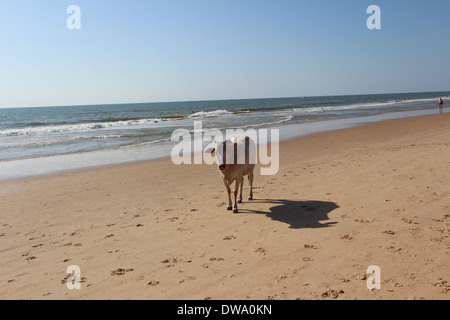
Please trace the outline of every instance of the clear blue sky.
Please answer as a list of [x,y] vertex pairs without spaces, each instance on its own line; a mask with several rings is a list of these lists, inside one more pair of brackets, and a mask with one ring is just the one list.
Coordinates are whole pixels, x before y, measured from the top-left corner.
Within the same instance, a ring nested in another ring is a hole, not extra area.
[[[428,91],[450,90],[450,1],[444,0],[243,0],[0,0],[0,107],[91,104],[274,97]],[[367,9],[372,3],[381,7],[381,30],[370,30],[366,27]],[[81,30],[67,30],[67,7],[74,4],[81,8]]]

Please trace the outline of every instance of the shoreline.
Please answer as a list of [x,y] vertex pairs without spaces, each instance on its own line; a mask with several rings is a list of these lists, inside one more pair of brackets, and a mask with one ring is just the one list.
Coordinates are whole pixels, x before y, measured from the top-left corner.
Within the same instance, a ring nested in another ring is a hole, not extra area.
[[[450,156],[450,113],[368,123],[361,126],[318,133],[280,143],[280,171],[276,176],[255,176],[255,202],[244,201],[236,215],[226,212],[226,194],[216,166],[198,165],[175,166],[167,159],[143,161],[0,182],[0,203],[2,210],[0,299],[245,299],[449,299],[450,264],[449,214],[450,192],[448,187]],[[81,266],[82,290],[68,290],[64,282],[69,265]],[[374,264],[381,268],[381,290],[370,291],[366,286],[366,268]],[[245,183],[244,200],[249,188]]]
[[[66,173],[80,170],[100,168],[104,166],[109,166],[170,158],[170,150],[175,145],[161,144],[149,144],[145,147],[128,147],[67,154],[53,156],[22,159],[0,162],[0,182],[33,177]],[[383,121],[391,119],[397,119],[421,116],[426,115],[432,115],[438,113],[433,109],[421,109],[423,110],[403,111],[399,111],[359,117],[355,117],[298,123],[267,127],[267,129],[280,129],[280,142],[296,139],[323,132],[327,132],[364,125],[370,123]]]

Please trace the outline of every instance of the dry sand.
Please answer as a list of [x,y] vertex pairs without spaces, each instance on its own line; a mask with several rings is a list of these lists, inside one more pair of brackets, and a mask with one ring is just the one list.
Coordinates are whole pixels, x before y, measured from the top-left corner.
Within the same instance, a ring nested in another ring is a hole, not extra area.
[[[226,194],[216,167],[203,165],[174,166],[169,159],[98,168],[0,183],[0,299],[342,299],[450,299],[450,279],[450,115],[446,114],[379,122],[361,127],[318,134],[282,143],[280,151],[280,172],[275,176],[255,176],[255,200],[241,205],[239,215],[226,210]],[[81,268],[81,290],[69,290],[65,284],[66,270],[72,264]],[[369,290],[366,285],[366,268],[375,264],[381,268],[381,290]],[[247,182],[243,197],[248,195]]]

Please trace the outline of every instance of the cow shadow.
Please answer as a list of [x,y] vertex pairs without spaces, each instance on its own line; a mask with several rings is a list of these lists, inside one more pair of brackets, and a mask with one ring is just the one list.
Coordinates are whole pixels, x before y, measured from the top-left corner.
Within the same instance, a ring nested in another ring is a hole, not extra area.
[[328,214],[339,207],[336,203],[324,201],[301,201],[274,199],[256,199],[248,203],[264,203],[275,204],[266,211],[252,210],[241,206],[239,209],[239,213],[264,214],[273,220],[289,224],[289,228],[295,229],[308,228],[323,228],[330,227],[338,223],[336,222],[322,222],[329,220]]

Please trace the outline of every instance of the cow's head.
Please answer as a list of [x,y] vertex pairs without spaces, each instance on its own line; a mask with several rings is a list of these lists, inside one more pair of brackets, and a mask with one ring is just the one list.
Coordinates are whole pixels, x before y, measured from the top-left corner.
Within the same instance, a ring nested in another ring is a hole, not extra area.
[[[222,141],[216,142],[215,147],[211,149],[206,150],[206,152],[211,153],[212,156],[215,156],[219,169],[220,170],[222,171],[226,169],[227,163],[233,163],[233,157],[234,153],[233,153],[231,148],[234,148],[237,144],[230,140],[224,140],[226,141]],[[230,158],[231,155],[231,160]]]

